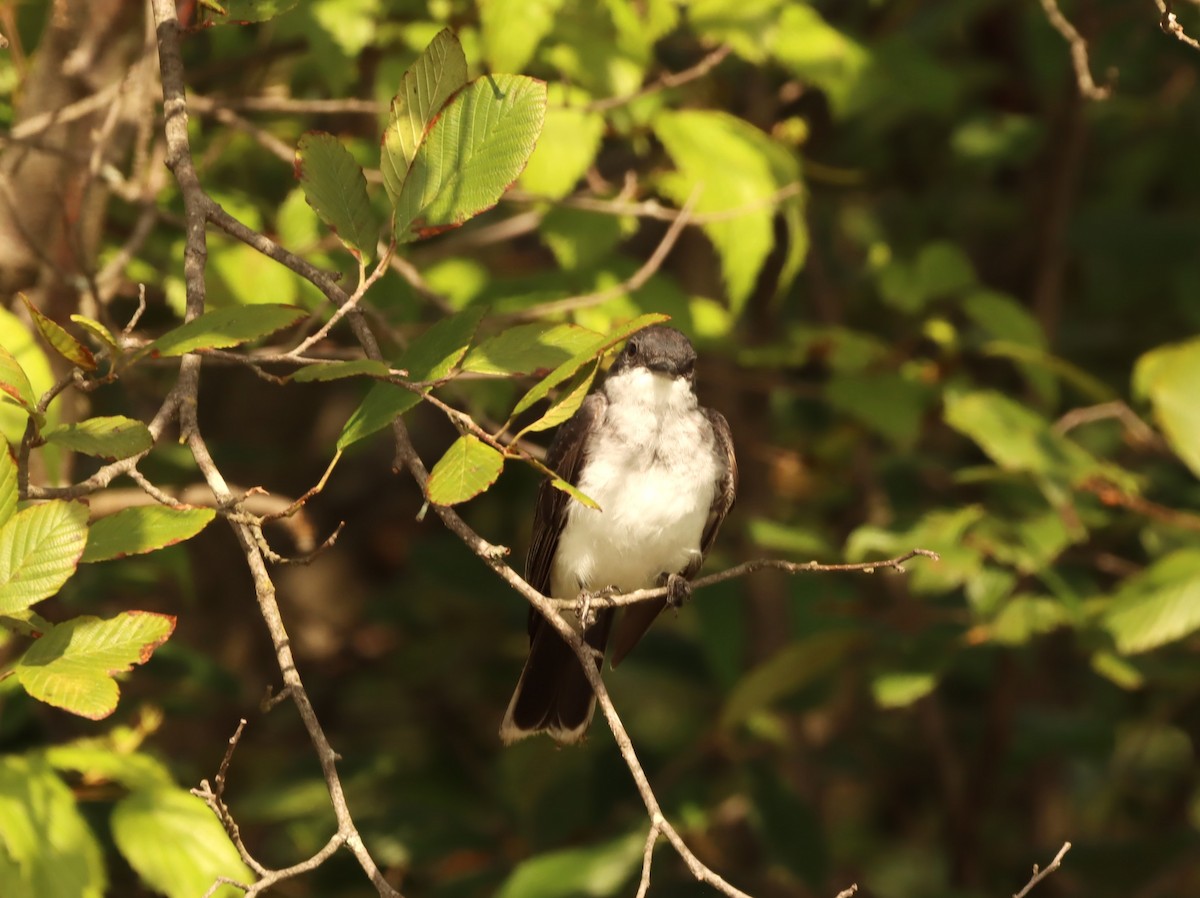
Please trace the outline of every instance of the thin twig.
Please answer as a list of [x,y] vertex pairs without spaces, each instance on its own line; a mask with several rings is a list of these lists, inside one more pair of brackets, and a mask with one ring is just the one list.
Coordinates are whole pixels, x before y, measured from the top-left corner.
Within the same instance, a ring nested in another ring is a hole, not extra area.
[[646,96],[696,80],[707,74],[728,56],[732,50],[731,46],[723,44],[709,53],[697,63],[689,68],[676,73],[666,72],[653,82],[629,94],[597,100],[586,105],[583,109],[593,112],[599,112],[626,105]]
[[1111,95],[1112,89],[1111,83],[1103,86],[1096,85],[1090,70],[1087,43],[1058,7],[1057,0],[1038,0],[1049,22],[1060,34],[1068,44],[1078,86],[1081,94],[1091,100],[1107,100]]
[[1153,0],[1160,12],[1160,28],[1166,33],[1174,37],[1193,49],[1200,50],[1200,41],[1187,34],[1175,15],[1171,0]]
[[635,898],[646,898],[650,884],[653,853],[660,833],[659,828],[656,824],[652,824],[649,830],[644,847],[641,876],[638,889]]
[[1058,869],[1063,859],[1072,846],[1069,841],[1065,842],[1051,862],[1046,868],[1039,870],[1038,865],[1034,864],[1032,877],[1020,891],[1014,894],[1013,898],[1023,898],[1040,882],[1047,876]]

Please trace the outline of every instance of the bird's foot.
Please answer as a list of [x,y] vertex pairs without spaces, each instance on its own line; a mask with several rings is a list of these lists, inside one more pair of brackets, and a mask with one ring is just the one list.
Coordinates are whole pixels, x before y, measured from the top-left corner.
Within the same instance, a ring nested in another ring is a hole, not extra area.
[[596,613],[592,606],[593,600],[597,598],[608,598],[618,594],[618,590],[611,585],[595,591],[581,590],[577,599],[576,614],[584,631],[596,622]]
[[692,596],[692,589],[690,581],[682,575],[677,573],[665,573],[659,577],[659,586],[665,586],[667,590],[666,603],[674,609],[678,610]]

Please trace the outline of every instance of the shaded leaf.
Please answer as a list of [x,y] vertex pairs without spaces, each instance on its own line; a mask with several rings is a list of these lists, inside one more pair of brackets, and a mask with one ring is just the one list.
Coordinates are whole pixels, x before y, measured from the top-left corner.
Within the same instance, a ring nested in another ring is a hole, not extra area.
[[459,40],[451,30],[445,28],[437,35],[403,76],[399,91],[392,100],[390,120],[384,134],[381,156],[381,167],[385,188],[393,205],[397,202],[416,152],[430,125],[449,99],[467,83],[467,63]]
[[31,384],[20,365],[4,346],[0,345],[0,390],[17,402],[28,411],[32,411],[36,406],[36,401]]
[[102,850],[80,812],[74,795],[45,760],[35,756],[0,755],[0,880],[5,898],[102,898],[107,885]]
[[59,445],[66,449],[111,461],[127,458],[144,452],[152,448],[154,440],[148,428],[140,421],[120,416],[90,418],[77,423],[60,425],[45,431],[43,435],[46,441]]
[[1127,579],[1114,597],[1104,619],[1104,626],[1113,635],[1120,653],[1131,654],[1146,651],[1183,637],[1200,628],[1200,549],[1182,549],[1171,553],[1138,574]]
[[372,377],[385,378],[389,376],[389,367],[386,363],[371,359],[358,359],[360,360],[337,361],[307,365],[294,372],[289,379],[298,383],[328,381],[361,375],[366,375]]
[[205,349],[230,347],[268,335],[298,322],[308,314],[305,310],[294,306],[271,304],[258,304],[209,311],[161,336],[141,351],[153,357],[171,357]]
[[597,342],[601,335],[591,330],[576,325],[540,322],[514,326],[485,340],[470,350],[462,364],[462,371],[503,375],[528,374],[551,370]]
[[204,14],[205,24],[244,24],[269,20],[293,8],[300,0],[201,0],[200,7]]
[[477,80],[463,88],[445,105],[417,150],[396,202],[395,232],[398,240],[407,241],[455,227],[494,205],[522,171],[541,131],[546,107],[546,84],[523,76],[497,75]]
[[[179,788],[139,789],[115,804],[111,818],[112,833],[118,849],[145,883],[170,898],[195,898],[206,893],[219,876],[250,883],[254,877],[241,860],[236,849],[215,816],[202,800]],[[217,898],[231,898],[243,894],[241,890],[225,885],[210,893]]]
[[603,844],[555,851],[522,861],[500,888],[496,898],[562,898],[584,895],[600,898],[616,894],[640,866],[645,839],[644,833],[635,832]]
[[86,546],[80,559],[80,563],[90,563],[148,553],[189,539],[204,529],[215,518],[215,510],[208,508],[175,508],[159,505],[148,505],[126,508],[95,520],[89,527]]
[[74,572],[87,538],[87,508],[82,503],[57,500],[26,508],[16,513],[0,529],[0,614],[8,614],[22,610],[56,593]]
[[[535,195],[552,199],[561,199],[569,194],[595,161],[605,129],[604,116],[583,108],[588,98],[577,91],[569,91],[559,86],[553,86],[551,100],[537,145],[520,177],[522,187]],[[511,23],[518,28],[524,28],[524,20],[519,16]],[[503,71],[514,70],[506,67],[497,69]]]
[[95,358],[91,351],[59,325],[45,315],[31,303],[24,294],[18,294],[30,314],[35,327],[50,346],[63,357],[77,366],[89,371],[95,370],[97,366]]
[[[486,309],[476,305],[438,322],[411,344],[397,362],[396,367],[407,370],[411,381],[434,381],[448,376],[463,359]],[[420,395],[414,391],[389,383],[376,383],[368,392],[363,401],[346,422],[336,446],[340,451],[390,424],[394,419],[419,404]]]
[[600,337],[588,347],[561,364],[526,393],[513,409],[512,416],[518,415],[538,401],[547,397],[552,389],[575,374],[578,370],[591,361],[600,357],[613,347],[635,333],[649,326],[669,320],[669,316],[657,313],[652,313],[637,317],[622,327],[605,336]]
[[499,451],[471,435],[464,435],[455,441],[430,472],[426,492],[430,501],[439,505],[452,505],[467,501],[485,491],[495,482],[503,469],[504,457]]
[[107,620],[91,616],[81,616],[53,626],[30,646],[14,667],[18,679],[29,694],[43,702],[84,717],[98,719],[108,716],[118,706],[119,688],[112,675],[130,670],[133,665],[147,662],[155,649],[169,638],[175,627],[175,617],[156,613],[129,611]]
[[301,137],[296,150],[295,170],[305,194],[306,201],[356,257],[365,261],[374,253],[379,236],[379,229],[368,197],[366,180],[362,170],[348,150],[333,135],[323,132],[308,132]]

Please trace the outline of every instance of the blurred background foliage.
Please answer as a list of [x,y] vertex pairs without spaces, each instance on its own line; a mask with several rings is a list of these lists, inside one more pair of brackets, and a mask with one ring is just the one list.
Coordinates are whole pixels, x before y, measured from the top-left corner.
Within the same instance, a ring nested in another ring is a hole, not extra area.
[[[1067,48],[1036,3],[965,0],[952,3],[675,0],[310,0],[260,24],[197,29],[185,40],[194,148],[204,186],[235,216],[313,262],[355,276],[353,261],[304,203],[289,158],[306,129],[334,131],[369,169],[399,76],[441,27],[456,28],[473,70],[530,73],[549,82],[551,107],[536,155],[507,200],[464,228],[402,250],[425,285],[391,272],[369,293],[373,325],[393,351],[451,311],[486,303],[481,335],[522,319],[568,320],[605,331],[642,312],[667,312],[701,347],[700,394],[732,421],[744,482],[709,569],[767,555],[828,561],[883,558],[919,545],[943,554],[900,575],[758,575],[705,590],[678,615],[668,615],[608,683],[666,811],[705,861],[754,896],[830,896],[851,882],[879,898],[1010,895],[1068,839],[1076,847],[1038,894],[1147,897],[1200,895],[1200,267],[1200,56],[1161,32],[1152,5],[1088,0],[1065,9],[1088,40],[1096,79],[1119,73],[1111,100],[1081,101]],[[408,895],[598,896],[632,893],[648,821],[609,734],[599,723],[584,747],[561,751],[541,740],[501,749],[495,731],[523,659],[526,606],[432,518],[415,520],[422,500],[380,435],[353,450],[306,512],[318,540],[346,520],[338,545],[309,566],[277,569],[281,600],[307,686],[342,762],[351,808],[371,850]],[[123,704],[108,723],[67,718],[0,681],[0,792],[38,785],[73,823],[52,862],[118,895],[143,895],[115,808],[162,778],[189,785],[213,774],[240,715],[251,719],[231,769],[228,798],[252,852],[280,867],[318,850],[335,826],[315,758],[290,704],[262,716],[257,703],[279,676],[236,545],[217,525],[184,547],[82,569],[57,601],[75,614],[144,607],[179,615],[176,636],[122,685]],[[167,328],[183,306],[181,200],[166,178],[152,191],[159,218],[121,271],[105,309],[87,311],[81,281],[114,258],[135,231],[142,205],[105,193],[88,237],[82,220],[7,203],[44,253],[22,265],[0,252],[5,304],[21,288],[62,317],[78,308],[123,324],[147,285],[146,331]],[[238,485],[298,496],[317,481],[364,386],[351,381],[273,387],[239,367],[205,366],[200,419],[222,470]],[[6,2],[0,24],[14,45],[0,60],[0,122],[5,127],[85,94],[41,96],[39,57],[63,52],[58,20],[67,3]],[[248,248],[209,233],[211,305],[285,301],[328,314],[311,286]],[[524,554],[537,475],[512,464],[496,486],[462,511],[484,536]],[[73,14],[105,18],[105,54],[132,46],[124,60],[92,68],[91,93],[124,76],[145,34],[142,3],[111,0]],[[156,141],[91,124],[42,199],[61,211],[98,132],[124,172]],[[151,366],[85,398],[91,413],[149,414],[171,373]],[[485,423],[503,420],[529,382],[463,378],[439,394]],[[665,235],[668,209],[690,204],[697,221],[641,288],[569,310],[559,302],[627,283]],[[351,896],[371,891],[345,852],[277,894]],[[17,315],[0,311],[0,335],[44,389],[52,373]],[[409,414],[417,447],[430,465],[455,436],[434,408]],[[164,445],[143,466],[156,483],[186,486],[197,474],[181,448]],[[651,889],[657,897],[701,892],[670,852],[661,850]],[[34,477],[81,479],[87,464],[44,458]],[[14,135],[3,142],[2,170],[40,144]],[[297,111],[291,100],[369,100],[320,112]],[[1200,31],[1195,9],[1179,4],[1185,27]],[[712,70],[663,82],[707,60]]]

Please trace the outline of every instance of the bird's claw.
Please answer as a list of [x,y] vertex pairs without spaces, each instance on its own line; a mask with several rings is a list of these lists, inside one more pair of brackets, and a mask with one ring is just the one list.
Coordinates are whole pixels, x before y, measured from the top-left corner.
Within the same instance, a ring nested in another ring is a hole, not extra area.
[[613,586],[607,586],[599,590],[593,591],[584,589],[580,591],[577,602],[576,613],[582,628],[586,630],[596,622],[596,613],[592,606],[593,600],[597,598],[608,598],[619,593]]
[[663,574],[660,580],[660,585],[665,586],[667,590],[666,600],[668,605],[677,611],[692,596],[692,589],[690,581],[682,575],[677,573]]

